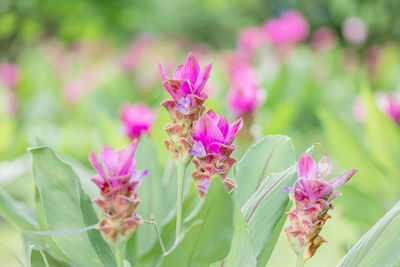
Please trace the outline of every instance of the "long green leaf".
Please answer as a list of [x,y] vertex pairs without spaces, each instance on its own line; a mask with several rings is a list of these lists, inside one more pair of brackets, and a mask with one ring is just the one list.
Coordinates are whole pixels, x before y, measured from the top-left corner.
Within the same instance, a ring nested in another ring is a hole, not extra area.
[[[88,198],[82,190],[78,178],[70,165],[63,162],[58,158],[50,148],[45,147],[30,149],[33,156],[33,171],[36,185],[40,194],[41,199],[47,224],[49,228],[48,231],[57,231],[83,228],[89,225],[88,222],[98,221],[92,206],[88,202]],[[98,230],[91,230],[87,232],[82,232],[66,235],[51,235],[56,243],[67,256],[76,264],[82,266],[115,266],[116,264],[113,254],[110,248],[99,235]]]
[[337,266],[343,267],[380,266],[400,266],[400,255],[399,251],[400,245],[400,200],[395,206],[372,227],[354,246],[345,256]]
[[23,203],[15,201],[10,195],[1,188],[0,189],[0,213],[10,220],[10,221],[14,223],[19,227],[26,230],[33,230],[37,229],[38,225],[37,220],[32,209],[31,209]]
[[242,208],[242,211],[249,226],[252,245],[257,256],[262,255],[257,261],[257,266],[265,266],[268,261],[283,225],[282,220],[284,221],[286,217],[285,211],[289,202],[288,193],[283,190],[284,186],[292,186],[297,178],[295,165],[294,165],[285,171],[279,173],[275,173],[266,178],[255,193],[251,197]]
[[233,202],[231,197],[226,191],[220,179],[214,178],[201,208],[197,214],[187,222],[191,226],[185,229],[185,232],[181,239],[171,250],[166,253],[160,266],[166,267],[171,266],[188,266],[195,267],[208,266],[212,263],[223,259],[229,252],[233,234],[233,227],[232,223],[233,217]]
[[238,185],[234,192],[234,197],[241,208],[250,197],[260,186],[263,181],[269,174],[279,172],[287,169],[295,163],[295,154],[293,145],[289,137],[281,135],[271,135],[263,138],[249,149],[238,163],[236,171],[236,175],[235,179]]

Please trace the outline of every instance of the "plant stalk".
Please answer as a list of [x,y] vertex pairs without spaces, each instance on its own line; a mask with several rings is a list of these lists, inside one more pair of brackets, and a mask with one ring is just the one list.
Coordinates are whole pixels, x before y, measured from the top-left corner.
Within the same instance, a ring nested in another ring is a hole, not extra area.
[[297,260],[296,267],[303,267],[305,263],[304,254],[304,249],[302,252],[297,255]]
[[183,161],[178,161],[177,165],[178,173],[178,180],[177,201],[177,209],[176,230],[176,241],[180,235],[182,231],[182,213],[183,197],[183,193],[184,179],[187,166],[188,165],[182,162]]
[[124,242],[114,245],[113,248],[117,263],[117,266],[120,267],[124,267],[124,262],[125,242],[126,244],[125,240]]

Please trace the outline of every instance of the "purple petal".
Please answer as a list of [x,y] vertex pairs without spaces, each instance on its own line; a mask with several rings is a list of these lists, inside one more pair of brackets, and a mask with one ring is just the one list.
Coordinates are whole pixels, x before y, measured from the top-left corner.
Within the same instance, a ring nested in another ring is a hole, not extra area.
[[204,157],[206,154],[205,148],[204,147],[202,143],[197,141],[194,141],[192,150],[189,150],[189,154],[190,153],[196,156],[200,157]]
[[333,178],[329,180],[329,182],[332,186],[335,189],[346,183],[346,182],[350,180],[350,178],[359,170],[352,168],[343,174]]
[[284,185],[283,190],[289,193],[292,189],[291,187],[285,186]]
[[304,152],[298,163],[297,168],[298,175],[299,177],[310,178],[310,179],[315,178],[318,171],[318,166],[314,160],[311,156],[309,156],[307,152]]
[[180,111],[184,114],[186,115],[189,114],[190,110],[190,106],[191,102],[189,97],[183,97],[181,98],[180,98],[175,108]]
[[200,186],[199,184],[198,188],[197,186],[198,190],[205,192],[203,193],[206,193],[209,187],[209,181],[208,179],[204,179],[201,184]]

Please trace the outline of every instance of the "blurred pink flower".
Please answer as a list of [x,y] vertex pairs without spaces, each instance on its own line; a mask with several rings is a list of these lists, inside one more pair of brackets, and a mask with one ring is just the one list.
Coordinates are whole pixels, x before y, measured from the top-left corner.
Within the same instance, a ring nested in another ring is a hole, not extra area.
[[148,171],[140,172],[136,171],[136,162],[134,158],[137,142],[137,140],[133,140],[129,147],[116,151],[111,147],[105,145],[99,153],[100,163],[93,149],[89,155],[89,160],[98,173],[91,179],[101,190],[101,195],[93,200],[102,210],[105,217],[98,223],[96,227],[107,241],[114,244],[122,240],[127,240],[135,231],[138,225],[143,222],[140,216],[136,212],[136,208],[140,202],[136,190],[140,184],[143,176],[148,176]]
[[351,17],[346,19],[343,23],[342,28],[342,32],[345,39],[349,42],[353,44],[360,44],[364,42],[367,37],[368,32],[367,27],[365,23],[361,18],[357,17]]
[[250,63],[246,60],[242,58],[237,57],[237,59],[230,61],[229,65],[230,73],[230,80],[231,86],[229,90],[228,97],[228,101],[229,107],[233,114],[237,117],[244,116],[242,115],[253,113],[265,97],[264,91],[259,88],[257,81],[256,76],[252,67]]
[[337,37],[335,33],[329,28],[325,27],[321,27],[314,32],[312,38],[312,46],[315,50],[320,51],[322,52],[331,50],[336,45],[337,41]]
[[376,95],[376,98],[377,104],[381,111],[384,113],[392,119],[399,125],[400,125],[400,98],[394,94],[390,94],[378,92]]
[[138,62],[139,58],[144,51],[150,44],[150,40],[149,36],[143,35],[134,40],[134,41],[131,45],[126,53],[123,57],[122,60],[121,65],[124,71],[127,73],[131,72],[136,66]]
[[309,31],[307,22],[300,12],[294,11],[287,11],[282,14],[280,18],[271,19],[266,22],[263,27],[266,34],[269,39],[272,43],[276,45],[287,44],[294,44],[302,41],[306,39]]
[[1,63],[0,66],[0,75],[2,82],[6,88],[13,89],[16,85],[18,83],[19,77],[19,69],[18,65],[10,63]]
[[341,195],[336,189],[347,182],[358,171],[355,169],[350,169],[342,175],[332,178],[328,181],[326,180],[332,171],[333,167],[328,155],[324,155],[318,164],[314,160],[314,159],[305,152],[302,156],[297,165],[298,180],[295,183],[293,188],[286,187],[285,190],[289,192],[290,199],[295,201],[296,208],[287,213],[291,224],[291,225],[285,228],[286,235],[295,253],[303,256],[305,260],[313,256],[320,245],[327,241],[319,235],[319,234],[326,220],[330,218],[328,211],[334,208],[330,201]]
[[266,38],[264,33],[263,32],[262,28],[254,27],[249,27],[251,28],[246,28],[242,30],[239,34],[238,39],[238,45],[241,50],[247,53],[252,54],[255,50],[261,46],[266,42]]
[[[378,108],[395,122],[400,126],[400,98],[396,94],[390,93],[377,92],[375,95],[375,101]],[[365,105],[360,97],[357,97],[354,102],[353,107],[354,114],[356,119],[359,123],[363,123],[365,120],[368,112]]]
[[125,104],[121,107],[120,112],[120,118],[123,123],[123,129],[125,134],[132,140],[140,137],[144,133],[148,133],[154,121],[155,117],[155,113],[151,110],[144,104],[140,103],[132,106]]
[[206,113],[204,114],[196,121],[194,131],[191,131],[191,138],[193,142],[193,147],[189,152],[198,157],[192,161],[196,165],[196,169],[192,174],[199,191],[200,196],[203,196],[206,191],[210,180],[214,175],[219,174],[224,180],[225,187],[229,191],[236,186],[234,181],[226,177],[233,163],[237,160],[231,157],[230,156],[235,148],[232,144],[241,127],[242,129],[243,122],[241,118],[234,123],[230,124],[223,114],[218,115],[211,109]]

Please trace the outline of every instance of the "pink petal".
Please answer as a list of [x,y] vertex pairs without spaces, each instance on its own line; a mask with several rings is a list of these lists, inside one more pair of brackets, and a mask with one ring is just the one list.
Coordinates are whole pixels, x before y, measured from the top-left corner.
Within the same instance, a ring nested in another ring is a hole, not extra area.
[[136,149],[137,143],[137,139],[134,139],[131,143],[127,150],[127,152],[123,157],[119,159],[123,164],[121,169],[119,170],[119,174],[117,175],[125,175],[135,167],[136,163],[134,160],[134,156]]
[[318,167],[320,172],[322,176],[321,178],[322,178],[326,179],[331,173],[333,169],[333,167],[330,159],[328,155],[327,154],[323,154],[325,155],[323,156],[318,164]]
[[224,143],[224,139],[222,135],[222,134],[217,126],[208,114],[207,112],[206,114],[202,115],[196,123],[195,128],[195,134],[196,138],[195,139],[202,142],[206,150],[208,150],[209,145],[214,142],[217,142]]
[[215,124],[218,124],[219,118],[218,114],[212,109],[210,109],[206,114],[210,117]]
[[205,66],[206,67],[201,68],[199,76],[197,79],[197,80],[193,87],[194,87],[194,94],[199,95],[199,94],[204,87],[209,78],[212,67],[212,65],[211,63]]
[[316,175],[318,171],[318,166],[314,160],[311,156],[309,156],[307,152],[304,152],[298,163],[297,168],[298,176],[300,177],[309,178],[311,179],[316,178]]
[[118,165],[118,156],[116,151],[111,147],[110,146],[104,145],[102,150],[99,152],[99,156],[100,158],[103,162],[106,167],[108,172],[108,176],[112,176],[116,175],[116,169]]
[[182,64],[180,64],[177,69],[174,73],[173,78],[175,80],[179,80],[183,79],[181,77],[182,70],[184,65]]
[[219,117],[219,120],[217,125],[221,132],[224,138],[226,138],[229,131],[229,123],[228,121],[222,113],[221,113]]
[[159,70],[162,77],[163,81],[165,81],[170,79],[167,75],[164,68],[163,67],[160,62],[158,62]]
[[329,182],[332,186],[335,189],[346,183],[346,182],[350,180],[350,178],[359,170],[352,168],[343,174],[333,178],[329,180]]
[[98,160],[94,151],[95,150],[91,150],[89,154],[89,160],[94,168],[96,169],[101,177],[106,178],[106,175],[101,165]]
[[231,145],[233,142],[237,134],[242,127],[243,125],[243,119],[241,118],[235,122],[231,125],[230,125],[228,134],[227,135],[225,140],[227,145]]
[[184,80],[189,80],[192,86],[195,84],[200,71],[200,67],[198,62],[190,52],[181,72],[181,79]]

